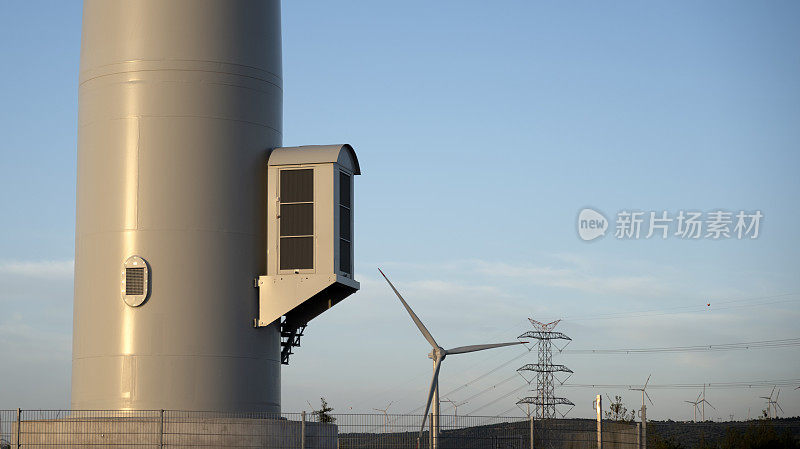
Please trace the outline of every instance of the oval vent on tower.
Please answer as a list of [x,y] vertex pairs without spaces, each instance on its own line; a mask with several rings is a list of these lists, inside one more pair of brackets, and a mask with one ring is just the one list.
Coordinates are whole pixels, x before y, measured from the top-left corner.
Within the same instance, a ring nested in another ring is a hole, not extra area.
[[138,256],[131,256],[125,261],[122,274],[122,298],[125,303],[132,307],[137,307],[141,305],[146,301],[149,291],[149,268],[147,262],[142,258]]

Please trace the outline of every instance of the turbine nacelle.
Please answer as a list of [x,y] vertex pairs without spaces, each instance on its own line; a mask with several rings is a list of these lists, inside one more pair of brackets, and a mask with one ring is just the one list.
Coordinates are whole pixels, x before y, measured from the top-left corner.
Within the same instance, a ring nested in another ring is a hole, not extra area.
[[436,346],[428,355],[428,358],[434,360],[434,361],[438,360],[440,361],[444,360],[447,355],[447,350],[441,347]]

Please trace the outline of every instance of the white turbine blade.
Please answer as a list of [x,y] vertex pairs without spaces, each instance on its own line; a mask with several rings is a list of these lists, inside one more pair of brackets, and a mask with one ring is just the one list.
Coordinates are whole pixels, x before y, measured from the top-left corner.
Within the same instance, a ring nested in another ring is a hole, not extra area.
[[779,389],[776,396],[775,401],[777,401],[779,397],[780,393],[781,390]]
[[651,405],[655,405],[654,404],[648,393],[645,390],[644,393],[648,400],[651,404]]
[[435,387],[437,382],[442,360],[437,358],[430,387],[422,422],[419,434],[420,441],[424,430],[427,417],[431,404],[434,395]]
[[507,343],[488,344],[478,345],[474,345],[458,347],[450,349],[445,350],[446,355],[466,353],[507,346],[528,343],[526,342],[509,342]]
[[389,284],[392,289],[397,296],[400,300],[412,319],[428,342],[435,348],[439,347],[438,345],[430,333],[418,317],[406,302],[401,295],[388,278],[379,268],[379,271]]
[[781,406],[776,401],[775,406],[776,406],[782,411],[780,412],[784,412]]
[[712,408],[712,409],[717,410],[713,405],[704,399],[703,402],[704,402]]
[[652,374],[649,374],[647,379],[646,382],[643,387],[643,390],[646,389],[647,386],[649,382],[651,375]]

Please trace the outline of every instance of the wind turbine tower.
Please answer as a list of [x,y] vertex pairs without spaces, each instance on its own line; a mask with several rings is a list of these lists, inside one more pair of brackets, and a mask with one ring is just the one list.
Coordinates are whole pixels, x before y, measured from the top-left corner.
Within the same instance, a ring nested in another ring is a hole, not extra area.
[[209,410],[231,412],[281,412],[281,364],[287,364],[308,323],[361,287],[353,275],[353,176],[361,174],[354,148],[347,144],[282,147],[283,91],[280,0],[84,0],[78,90],[78,127],[71,407],[77,410]]
[[434,338],[404,299],[385,274],[379,268],[379,271],[385,279],[404,307],[419,330],[432,347],[432,351],[427,356],[433,360],[433,377],[432,377],[424,413],[418,437],[417,446],[420,447],[422,435],[424,430],[428,412],[433,402],[431,442],[431,449],[438,449],[439,445],[438,441],[440,405],[438,390],[438,378],[441,365],[446,356],[474,352],[489,349],[527,343],[528,342],[512,342],[463,346],[450,349],[445,349],[438,345]]

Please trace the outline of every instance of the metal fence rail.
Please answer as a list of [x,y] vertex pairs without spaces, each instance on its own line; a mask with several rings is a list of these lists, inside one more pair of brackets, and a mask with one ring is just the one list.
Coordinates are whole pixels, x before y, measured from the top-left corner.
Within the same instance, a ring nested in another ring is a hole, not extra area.
[[[70,410],[0,410],[0,449],[59,448],[198,448],[350,449],[401,449],[416,448],[422,416],[387,414],[335,414],[322,416],[303,413],[238,413],[167,410],[114,411]],[[515,417],[461,416],[440,416],[436,449],[528,449],[532,447],[560,449],[597,449],[597,430],[595,420],[545,420],[533,422],[526,418]],[[635,449],[639,446],[636,425],[631,423],[603,422],[603,449]],[[418,445],[422,449],[432,449],[433,443],[429,418]]]

